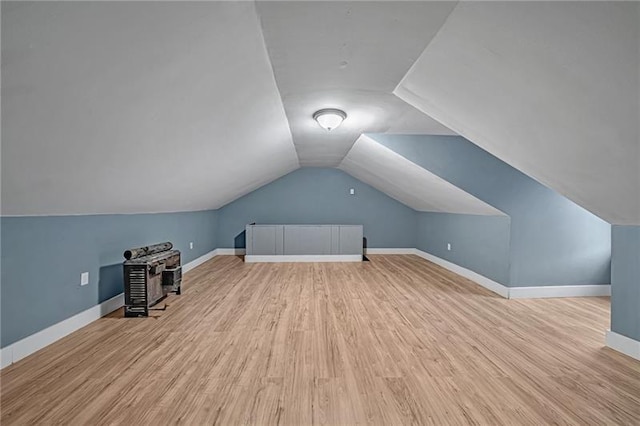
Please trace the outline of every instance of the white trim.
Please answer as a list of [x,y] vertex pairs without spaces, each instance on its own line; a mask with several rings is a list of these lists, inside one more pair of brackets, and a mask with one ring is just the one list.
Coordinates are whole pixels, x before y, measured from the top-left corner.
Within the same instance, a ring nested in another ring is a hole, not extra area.
[[286,262],[362,262],[362,255],[245,255],[245,263],[268,262],[273,262],[277,263]]
[[[0,369],[4,368],[47,346],[81,328],[120,308],[124,305],[124,294],[122,293],[73,316],[37,332],[1,349],[0,350]],[[199,257],[188,263],[183,265],[184,274],[214,257],[218,254],[216,249]]]
[[508,287],[494,281],[475,272],[415,248],[415,254],[425,259],[444,267],[449,270],[457,274],[469,279],[503,297],[511,299],[534,298],[586,297],[603,296],[611,296],[611,284],[593,285],[549,286],[523,287]]
[[185,273],[189,271],[211,259],[217,255],[218,255],[217,250],[217,249],[209,252],[193,260],[182,266],[182,272]]
[[31,335],[1,349],[1,356],[0,367],[4,368],[68,335],[98,319],[105,315],[118,309],[124,304],[124,294],[122,293],[108,300]]
[[611,348],[626,355],[636,359],[640,361],[640,341],[635,340],[607,329],[606,336],[606,345]]
[[[365,254],[385,254],[389,255],[394,254],[402,255],[411,254],[415,254],[415,248],[365,248]],[[219,248],[215,250],[217,255],[246,255],[246,249],[240,248]]]
[[[591,296],[609,296],[611,291],[610,285],[555,286],[539,287],[521,287],[509,288],[477,273],[417,249],[389,248],[367,249],[368,254],[415,254],[473,281],[505,298],[570,297]],[[110,299],[5,347],[0,349],[0,370],[5,367],[49,345],[71,333],[120,308],[124,303],[124,294],[119,294]],[[356,262],[363,260],[361,255],[304,255],[288,256],[278,255],[276,256],[245,256],[245,262]],[[607,346],[640,360],[640,342],[634,340],[608,330],[607,335]],[[244,255],[245,249],[224,248],[211,251],[182,266],[184,274],[218,255]]]
[[214,251],[216,251],[216,255],[245,255],[246,251],[244,248],[219,248]]
[[513,299],[528,298],[548,298],[571,297],[611,296],[611,287],[608,283],[602,285],[582,285],[560,286],[547,286],[525,287],[509,287],[509,298]]
[[379,254],[383,254],[394,255],[415,254],[415,248],[365,248],[365,255],[373,254],[371,255]]
[[414,254],[439,265],[455,273],[471,280],[483,287],[505,298],[509,298],[509,287],[505,286],[479,274],[475,272],[425,252],[415,248]]

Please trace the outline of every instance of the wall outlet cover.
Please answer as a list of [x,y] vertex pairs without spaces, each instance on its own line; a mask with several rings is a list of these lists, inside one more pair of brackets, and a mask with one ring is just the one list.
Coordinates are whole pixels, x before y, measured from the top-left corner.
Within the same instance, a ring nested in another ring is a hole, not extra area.
[[449,243],[447,243],[447,250],[450,251],[451,251],[451,244]]
[[82,287],[83,286],[89,284],[89,272],[85,272],[81,273],[81,279],[80,283]]
[[355,190],[356,189],[352,188],[350,190],[350,195],[354,195],[355,194]]
[[193,249],[193,242],[190,242],[189,244],[189,248],[192,249]]

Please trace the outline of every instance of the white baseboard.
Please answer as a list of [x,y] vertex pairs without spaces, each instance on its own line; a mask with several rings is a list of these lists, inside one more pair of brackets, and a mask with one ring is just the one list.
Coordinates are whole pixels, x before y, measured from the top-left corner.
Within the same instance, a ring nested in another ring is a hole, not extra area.
[[242,248],[219,248],[214,251],[216,251],[216,255],[245,255],[246,251],[246,249]]
[[415,248],[414,254],[439,265],[455,273],[471,280],[483,287],[505,298],[509,298],[509,287],[505,286],[479,274],[475,272],[425,252]]
[[[610,285],[557,286],[537,287],[521,287],[509,288],[477,273],[417,249],[389,248],[384,249],[367,249],[368,254],[415,254],[473,281],[505,298],[566,297],[595,296],[610,296]],[[20,340],[0,350],[0,369],[5,367],[49,345],[71,333],[120,308],[124,303],[124,294],[119,294],[110,299],[36,333]],[[363,260],[360,255],[301,255],[297,256],[245,256],[245,262],[357,262]],[[640,342],[610,331],[607,334],[607,346],[640,360]],[[218,255],[245,255],[245,249],[223,248],[211,251],[183,265],[183,273],[187,272]]]
[[509,287],[509,298],[513,299],[528,298],[539,298],[582,297],[611,296],[611,285],[582,285],[560,286],[547,286],[525,287]]
[[245,263],[270,262],[280,263],[285,262],[362,262],[362,255],[245,255]]
[[[0,369],[4,368],[47,346],[81,328],[120,308],[124,305],[124,294],[122,293],[73,316],[64,320],[0,349]],[[213,250],[183,265],[184,274],[217,255],[216,250]]]
[[546,286],[526,287],[508,287],[494,281],[475,272],[415,248],[415,254],[421,257],[446,268],[455,273],[471,280],[497,294],[505,298],[513,299],[534,298],[586,297],[603,296],[611,296],[611,285],[597,285]]
[[218,255],[217,250],[218,249],[215,249],[193,260],[182,266],[182,272],[185,273],[195,268],[196,267]]
[[372,255],[379,254],[396,254],[400,255],[405,254],[415,254],[415,248],[366,248],[365,251],[365,255],[372,254]]
[[[414,254],[416,249],[412,248],[368,248],[365,250],[366,254]],[[216,255],[246,255],[246,249],[240,248],[220,248],[216,249]]]
[[606,345],[611,348],[635,359],[640,360],[640,341],[635,340],[625,336],[617,333],[607,329],[606,336]]
[[124,304],[124,294],[122,293],[108,300],[42,330],[1,349],[0,356],[1,360],[0,365],[3,368],[47,346],[98,319],[105,315],[118,309]]

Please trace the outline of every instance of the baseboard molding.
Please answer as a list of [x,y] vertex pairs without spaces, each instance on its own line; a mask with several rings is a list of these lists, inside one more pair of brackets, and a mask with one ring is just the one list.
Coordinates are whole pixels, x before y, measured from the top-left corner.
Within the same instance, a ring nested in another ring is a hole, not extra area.
[[245,263],[270,262],[274,263],[291,262],[362,262],[362,255],[245,255]]
[[[122,293],[73,316],[46,328],[1,349],[0,350],[0,369],[4,368],[28,356],[85,326],[118,309],[124,305],[124,294]],[[218,255],[217,250],[213,250],[183,265],[183,272],[185,273]]]
[[218,249],[215,249],[187,263],[182,266],[182,272],[185,273],[191,270],[218,255]]
[[622,353],[635,359],[640,360],[640,341],[635,340],[607,329],[606,336],[606,346],[610,347],[610,348]]
[[607,296],[611,296],[611,286],[607,284],[599,285],[546,286],[524,287],[508,287],[494,281],[475,272],[415,248],[415,254],[425,259],[444,267],[449,270],[455,273],[471,280],[493,292],[505,298],[513,299],[534,298],[555,298]]
[[[365,254],[415,254],[415,249],[411,248],[368,248],[365,250]],[[240,248],[220,248],[215,250],[217,255],[246,255],[246,249]]]
[[[610,285],[553,286],[539,287],[507,287],[475,272],[430,254],[417,249],[395,248],[366,249],[368,254],[414,254],[439,265],[480,285],[505,298],[577,297],[590,296],[609,296],[611,292]],[[112,298],[14,343],[0,350],[0,370],[49,345],[73,332],[122,307],[124,303],[124,294],[119,294]],[[362,255],[299,255],[297,256],[246,256],[245,261],[249,263],[257,262],[362,262]],[[640,342],[634,340],[611,331],[607,331],[607,346],[640,360]],[[218,255],[245,255],[245,249],[223,248],[213,250],[182,266],[184,274]]]
[[73,316],[22,339],[0,350],[0,361],[1,369],[47,346],[98,319],[105,315],[118,309],[124,304],[124,294],[121,293],[108,300],[90,308]]
[[392,254],[390,255],[396,254],[400,255],[409,254],[415,254],[415,248],[366,248],[365,251],[365,256],[370,254],[374,255],[379,254]]
[[509,298],[513,299],[530,298],[554,298],[606,296],[611,296],[611,285],[583,285],[561,286],[547,286],[525,287],[509,287]]
[[439,265],[455,273],[471,280],[483,287],[505,298],[509,298],[509,287],[505,286],[479,274],[475,272],[438,257],[415,248],[414,254]]
[[242,248],[219,248],[214,251],[216,251],[216,255],[245,255],[246,251],[246,249]]

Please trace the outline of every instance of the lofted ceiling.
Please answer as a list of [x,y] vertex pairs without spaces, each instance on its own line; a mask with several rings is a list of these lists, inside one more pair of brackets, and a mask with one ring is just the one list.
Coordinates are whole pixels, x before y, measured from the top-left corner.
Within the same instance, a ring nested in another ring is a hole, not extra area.
[[640,225],[640,2],[465,2],[458,5],[441,29],[394,92],[400,97],[501,159],[611,223]]
[[[385,133],[453,134],[450,130],[393,95],[392,91],[437,32],[455,6],[455,2],[323,2],[259,1],[257,5],[267,48],[301,165],[306,166],[337,166],[360,135],[365,132]],[[323,108],[341,108],[349,115],[342,125],[328,134],[311,119],[313,112]]]
[[[215,209],[301,166],[336,166],[417,210],[486,214],[501,213],[370,140],[363,133],[459,134],[612,223],[640,224],[640,29],[639,3],[491,2],[318,1],[260,2],[2,2],[2,215],[31,215],[158,212]],[[311,119],[313,111],[329,107],[341,108],[349,114],[342,126],[328,134]]]
[[157,2],[70,2],[2,3],[2,214],[11,215],[121,213],[199,210],[217,208],[299,167],[298,160],[252,2]]
[[360,180],[389,195],[417,211],[443,212],[463,214],[486,215],[504,215],[504,213],[471,195],[375,141],[367,135],[361,135],[338,167]]

